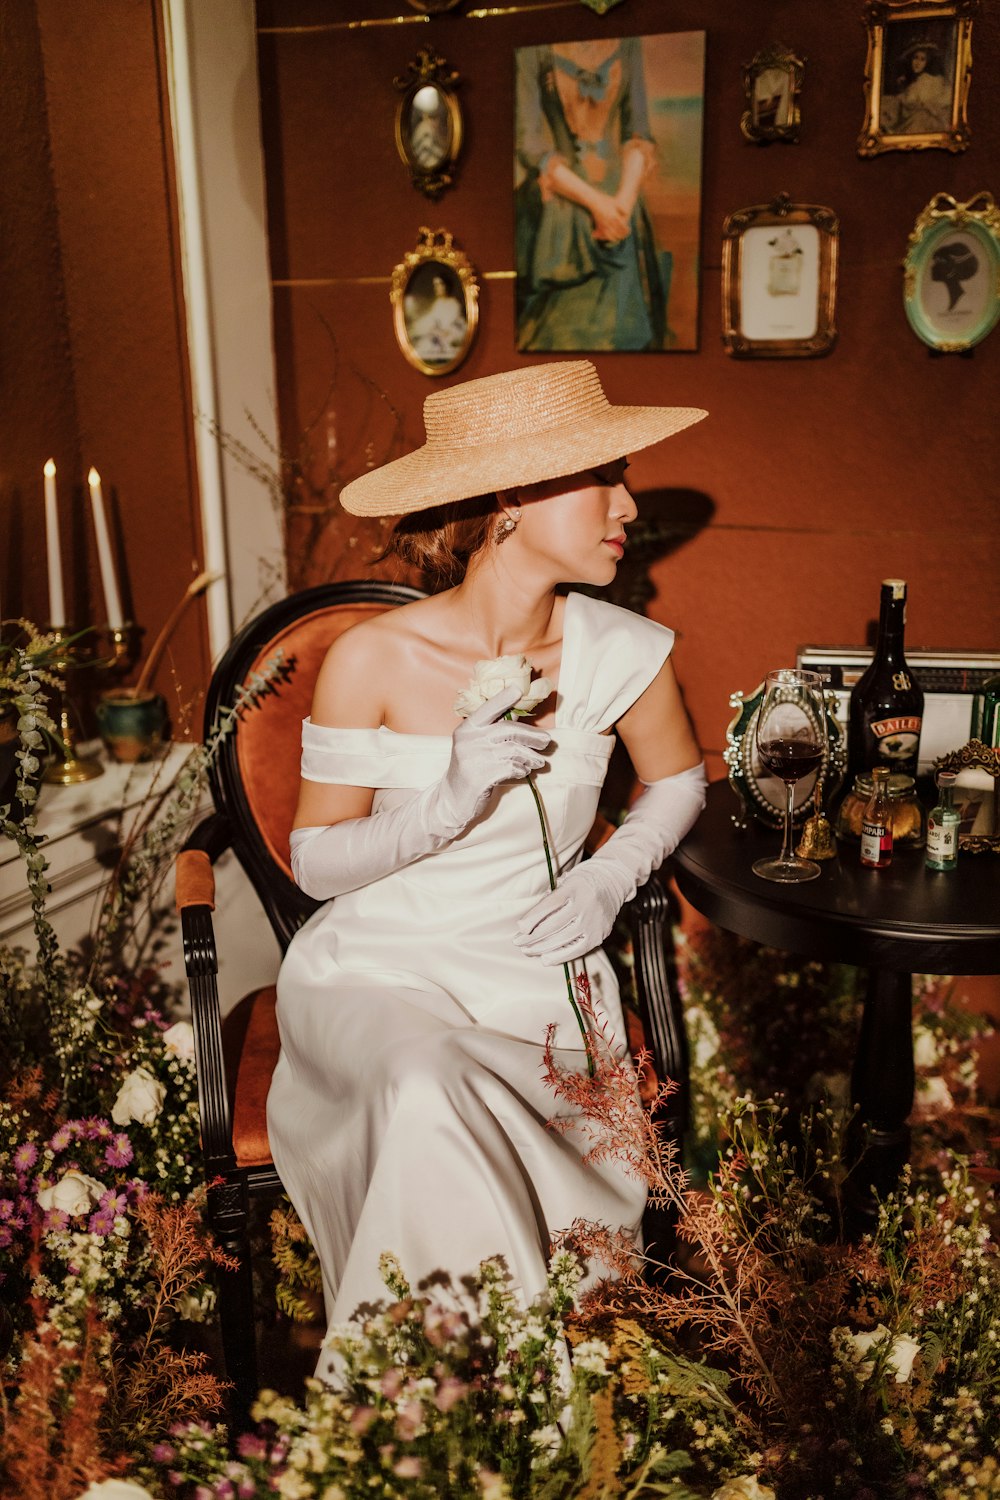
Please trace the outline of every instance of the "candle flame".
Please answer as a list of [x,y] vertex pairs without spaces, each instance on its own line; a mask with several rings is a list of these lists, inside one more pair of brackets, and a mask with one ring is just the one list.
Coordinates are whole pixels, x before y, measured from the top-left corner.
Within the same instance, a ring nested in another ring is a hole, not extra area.
[[43,465],[43,474],[49,478],[54,477],[56,470],[55,462],[51,458]]
[[101,484],[100,476],[97,470],[92,466],[88,473],[88,485],[92,487]]

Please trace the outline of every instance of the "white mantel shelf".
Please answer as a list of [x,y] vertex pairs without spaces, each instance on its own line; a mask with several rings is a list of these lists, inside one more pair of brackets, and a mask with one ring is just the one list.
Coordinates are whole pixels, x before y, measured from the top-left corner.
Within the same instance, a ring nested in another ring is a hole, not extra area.
[[[47,874],[51,889],[46,911],[61,943],[68,948],[81,942],[91,930],[101,895],[125,837],[151,798],[166,793],[194,746],[173,743],[154,761],[129,766],[111,761],[99,741],[80,747],[80,752],[98,757],[105,772],[92,780],[67,787],[42,784],[38,805],[38,832],[44,836],[42,849],[49,866]],[[246,922],[247,912],[262,916],[257,898],[234,858],[227,854],[216,865],[217,892],[216,925],[220,955],[220,990],[225,1011],[248,991],[273,981],[278,965],[278,948],[265,919]],[[0,946],[34,952],[30,896],[20,855],[13,841],[0,837]],[[166,979],[183,980],[183,960],[178,931],[174,931],[156,961],[167,965]],[[211,808],[208,795],[192,821],[192,826]]]

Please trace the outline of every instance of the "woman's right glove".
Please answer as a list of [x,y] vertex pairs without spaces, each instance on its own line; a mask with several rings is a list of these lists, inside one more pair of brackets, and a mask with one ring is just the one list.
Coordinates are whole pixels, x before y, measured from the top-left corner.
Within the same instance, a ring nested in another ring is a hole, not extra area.
[[545,765],[541,752],[551,741],[547,731],[503,718],[519,699],[522,690],[512,685],[476,709],[454,731],[449,765],[442,779],[401,805],[362,818],[345,820],[330,826],[294,829],[290,839],[292,876],[303,891],[314,899],[323,900],[363,887],[447,845],[467,829],[484,811],[497,785],[524,778]]

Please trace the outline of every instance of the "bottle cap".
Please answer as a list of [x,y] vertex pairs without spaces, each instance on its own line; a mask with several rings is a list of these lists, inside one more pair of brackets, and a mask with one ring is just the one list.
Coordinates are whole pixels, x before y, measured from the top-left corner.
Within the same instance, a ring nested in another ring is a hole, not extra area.
[[952,787],[957,779],[957,773],[953,771],[941,770],[936,774],[936,785],[941,789],[946,789]]
[[888,767],[874,767],[871,772],[873,781],[877,780],[885,787],[888,783],[891,773]]
[[894,599],[906,599],[907,593],[907,585],[904,580],[891,578],[882,581],[882,589],[891,589],[891,597]]

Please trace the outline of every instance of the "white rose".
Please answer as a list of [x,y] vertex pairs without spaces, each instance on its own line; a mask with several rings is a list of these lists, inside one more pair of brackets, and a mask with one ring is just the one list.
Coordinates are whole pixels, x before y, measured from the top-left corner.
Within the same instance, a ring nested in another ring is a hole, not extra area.
[[914,1360],[920,1349],[920,1344],[905,1334],[894,1337],[887,1359],[887,1367],[894,1371],[896,1383],[903,1383],[910,1379]]
[[914,1030],[913,1044],[914,1048],[914,1063],[917,1068],[930,1069],[938,1062],[940,1053],[934,1035],[927,1027],[917,1026]]
[[70,1216],[76,1216],[87,1212],[97,1203],[107,1190],[104,1184],[74,1169],[68,1169],[56,1183],[37,1192],[37,1201],[43,1210],[58,1210]]
[[100,1482],[94,1482],[79,1496],[77,1500],[153,1500],[149,1490],[131,1481],[119,1479],[107,1479]]
[[126,1077],[119,1091],[111,1112],[113,1122],[124,1126],[134,1121],[148,1126],[154,1122],[160,1112],[166,1093],[165,1087],[145,1067],[139,1067]]
[[185,1061],[193,1061],[195,1056],[193,1027],[189,1021],[179,1021],[170,1026],[162,1035],[162,1040],[166,1050],[174,1054],[179,1058]]
[[954,1108],[954,1100],[944,1079],[939,1076],[917,1079],[916,1104],[921,1111],[935,1114],[944,1113]]
[[712,1500],[776,1500],[775,1491],[767,1486],[762,1486],[754,1475],[745,1475],[728,1481],[713,1493]]
[[552,693],[552,683],[545,677],[532,681],[532,665],[524,655],[505,655],[489,661],[483,660],[475,663],[474,676],[468,687],[460,692],[454,703],[454,712],[460,717],[467,717],[478,708],[507,688],[516,686],[522,696],[509,712],[529,714]]

